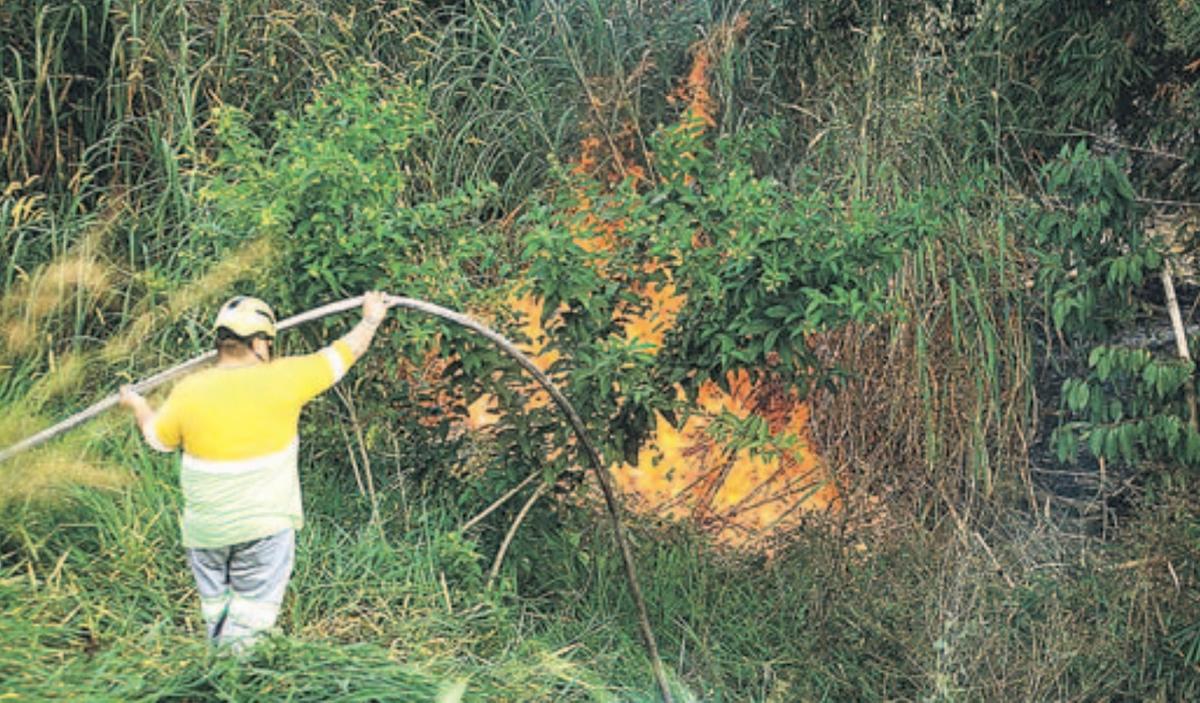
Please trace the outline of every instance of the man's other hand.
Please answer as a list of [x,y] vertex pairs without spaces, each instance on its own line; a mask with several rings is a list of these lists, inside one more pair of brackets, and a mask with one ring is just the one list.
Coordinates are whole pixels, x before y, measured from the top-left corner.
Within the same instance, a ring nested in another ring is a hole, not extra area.
[[369,291],[363,295],[362,315],[364,320],[373,325],[378,325],[386,316],[388,307],[385,294],[379,291]]

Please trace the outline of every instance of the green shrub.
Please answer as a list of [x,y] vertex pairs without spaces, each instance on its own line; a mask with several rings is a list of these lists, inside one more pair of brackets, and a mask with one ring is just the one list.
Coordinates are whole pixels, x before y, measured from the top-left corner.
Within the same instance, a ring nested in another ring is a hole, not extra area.
[[1069,345],[1066,351],[1088,348],[1085,376],[1068,378],[1062,385],[1062,404],[1066,415],[1050,439],[1060,460],[1075,460],[1078,446],[1085,446],[1092,456],[1134,467],[1150,462],[1200,467],[1200,433],[1189,425],[1189,397],[1195,401],[1196,377],[1193,363],[1161,356],[1146,349],[1102,344],[1146,319],[1140,289],[1155,279],[1164,262],[1160,247],[1143,229],[1144,209],[1138,204],[1119,161],[1094,155],[1081,142],[1072,149],[1064,147],[1058,158],[1042,170],[1045,198],[1032,215],[1030,249],[1038,264],[1033,286],[1058,335]]
[[1094,155],[1082,141],[1071,148],[1063,147],[1057,159],[1047,164],[1040,172],[1045,195],[1032,214],[1030,250],[1037,262],[1033,293],[1040,297],[1056,332],[1064,334],[1070,344],[1095,342],[1130,324],[1141,312],[1133,293],[1162,266],[1162,256],[1154,241],[1143,230],[1144,207],[1138,204],[1121,163],[1113,158]]
[[1198,390],[1194,363],[1176,358],[1164,358],[1144,349],[1100,346],[1093,348],[1088,360],[1089,373],[1083,378],[1069,378],[1061,388],[1068,420],[1057,428],[1052,440],[1060,460],[1075,460],[1077,447],[1081,445],[1094,457],[1129,466],[1148,465],[1170,465],[1200,468],[1200,433],[1189,424],[1189,395],[1193,401]]
[[321,84],[300,114],[279,113],[266,139],[254,134],[244,112],[222,107],[216,114],[217,133],[223,147],[215,165],[215,177],[200,193],[201,202],[209,204],[213,217],[200,228],[200,254],[209,256],[247,238],[265,236],[273,241],[275,266],[260,275],[260,290],[283,309],[298,310],[377,286],[458,306],[469,300],[479,282],[468,275],[473,270],[487,270],[491,246],[472,218],[481,208],[492,188],[486,184],[468,186],[438,200],[424,201],[411,186],[416,157],[410,152],[414,140],[429,135],[435,124],[426,110],[424,90],[365,68],[353,68]]

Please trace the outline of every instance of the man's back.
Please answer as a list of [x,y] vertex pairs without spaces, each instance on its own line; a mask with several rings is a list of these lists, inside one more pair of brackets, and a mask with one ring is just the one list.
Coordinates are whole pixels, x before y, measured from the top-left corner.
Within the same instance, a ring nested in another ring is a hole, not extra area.
[[153,423],[150,435],[165,448],[182,447],[180,481],[186,502],[181,523],[185,547],[212,547],[250,541],[288,528],[299,529],[303,523],[297,467],[299,416],[304,404],[337,381],[354,357],[342,341],[317,353],[233,368],[216,367],[198,373],[177,384]]

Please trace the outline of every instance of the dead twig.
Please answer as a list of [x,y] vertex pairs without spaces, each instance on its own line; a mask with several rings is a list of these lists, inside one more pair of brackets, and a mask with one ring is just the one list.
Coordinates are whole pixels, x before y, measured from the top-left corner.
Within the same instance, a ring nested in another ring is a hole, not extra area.
[[938,491],[944,503],[948,508],[965,546],[969,546],[969,535],[974,537],[991,561],[996,571],[1005,581],[1009,588],[1015,588],[1015,582],[1001,564],[990,547],[979,532],[970,530],[945,491],[939,486]]
[[491,568],[485,587],[489,591],[498,574],[507,551],[518,529],[530,510],[539,498],[545,493],[547,484],[543,483],[539,486],[524,504],[504,537]]
[[340,419],[337,424],[339,431],[343,438],[351,465],[358,490],[360,495],[366,495],[366,490],[362,480],[358,459],[353,448],[350,437]]
[[541,471],[534,471],[517,485],[504,494],[481,512],[463,524],[459,529],[460,532],[465,532],[477,524],[509,500],[538,477]]
[[[350,393],[339,385],[332,387],[349,414],[349,420],[354,433],[362,463],[366,492],[371,504],[372,522],[376,522],[378,518],[378,509],[377,498],[373,483],[372,467],[366,446],[361,424],[358,419],[354,402]],[[364,481],[359,481],[360,492],[362,490]],[[358,479],[358,467],[355,463],[356,479]]]

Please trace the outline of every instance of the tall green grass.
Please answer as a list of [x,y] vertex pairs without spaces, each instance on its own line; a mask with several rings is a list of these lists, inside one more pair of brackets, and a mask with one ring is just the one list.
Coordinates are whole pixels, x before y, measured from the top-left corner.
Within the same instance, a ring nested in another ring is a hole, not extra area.
[[[305,472],[310,520],[299,541],[297,566],[280,621],[284,634],[244,661],[207,649],[193,589],[177,536],[178,495],[171,461],[147,455],[127,432],[123,439],[109,443],[111,452],[123,454],[139,477],[128,489],[77,492],[69,502],[11,507],[3,516],[0,647],[0,694],[37,699],[78,698],[113,700],[278,700],[379,699],[434,700],[437,693],[465,683],[466,700],[605,700],[604,690],[611,687],[572,654],[571,642],[521,631],[521,612],[471,580],[479,565],[466,562],[455,572],[446,551],[453,548],[454,513],[433,502],[405,505],[389,500],[382,521],[372,522],[368,501],[349,498],[347,479],[314,469]],[[630,656],[649,690],[635,642],[629,642]]]
[[[125,489],[76,493],[71,502],[9,509],[0,520],[0,673],[0,693],[35,699],[161,700],[380,699],[435,700],[438,693],[465,682],[464,700],[650,701],[655,698],[640,646],[629,626],[634,608],[621,582],[619,560],[604,530],[576,516],[555,529],[532,526],[521,533],[508,574],[497,590],[484,590],[481,577],[489,555],[454,535],[465,514],[444,499],[419,498],[415,486],[390,492],[373,523],[370,502],[354,495],[352,479],[331,466],[304,466],[308,526],[301,533],[296,571],[284,605],[280,635],[244,661],[214,653],[204,643],[194,592],[176,537],[177,492],[170,460],[148,456],[128,431],[107,440],[109,451],[123,456],[137,478]],[[646,598],[681,700],[726,701],[855,700],[1090,700],[1105,698],[1184,700],[1200,692],[1187,667],[1195,665],[1195,635],[1188,624],[1200,607],[1171,581],[1196,578],[1196,543],[1163,521],[1144,545],[1135,540],[1105,548],[1083,545],[1016,517],[994,533],[1011,535],[987,552],[948,521],[931,529],[914,523],[869,549],[833,535],[825,525],[802,531],[770,560],[715,551],[694,534],[634,531]],[[1165,620],[1142,622],[1155,611]]]

